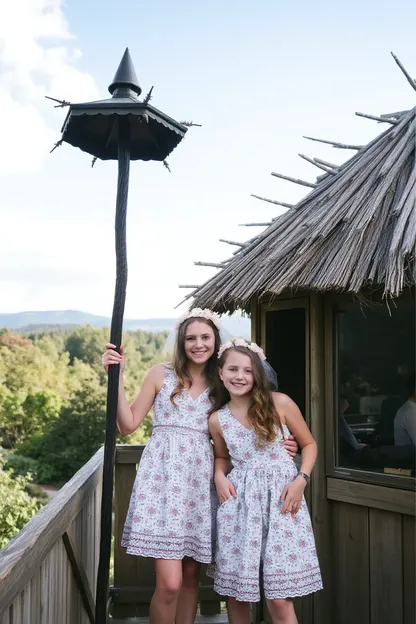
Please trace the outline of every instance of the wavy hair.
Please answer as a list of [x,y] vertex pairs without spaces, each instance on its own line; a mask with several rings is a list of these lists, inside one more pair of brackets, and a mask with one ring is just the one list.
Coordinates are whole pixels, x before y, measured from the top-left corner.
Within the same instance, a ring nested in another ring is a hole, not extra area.
[[170,397],[172,404],[176,407],[175,399],[182,391],[186,387],[186,383],[192,386],[192,381],[188,369],[189,361],[185,351],[185,346],[186,330],[191,323],[198,321],[206,324],[214,331],[214,351],[212,355],[205,364],[205,368],[204,372],[210,389],[214,384],[218,377],[217,367],[218,357],[218,352],[221,344],[221,340],[219,330],[212,321],[203,317],[190,317],[183,321],[178,328],[175,343],[171,366],[178,380],[177,384]]
[[[250,357],[253,373],[253,387],[250,393],[250,401],[247,416],[249,422],[255,430],[257,439],[257,443],[259,447],[263,447],[269,443],[273,442],[277,438],[276,424],[284,437],[284,433],[280,417],[275,407],[270,389],[270,383],[262,363],[258,355],[247,347],[239,346],[233,346],[225,351],[218,360],[218,366],[221,370],[225,365],[230,351],[235,351],[241,353]],[[225,406],[231,399],[230,395],[218,374],[209,396],[214,406],[208,411],[210,415]]]

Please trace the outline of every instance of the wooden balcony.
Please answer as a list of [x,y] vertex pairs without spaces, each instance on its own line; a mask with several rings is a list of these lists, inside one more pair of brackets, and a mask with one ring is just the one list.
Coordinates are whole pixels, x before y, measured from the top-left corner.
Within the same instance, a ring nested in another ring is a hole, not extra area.
[[[415,624],[415,492],[331,479],[324,495],[330,510],[330,524],[321,522],[312,496],[312,514],[319,552],[331,551],[329,557],[321,556],[321,565],[324,572],[325,591],[294,601],[300,624],[394,624]],[[101,449],[55,496],[0,553],[0,624],[94,624],[95,591],[99,552],[100,504],[103,453]],[[151,560],[128,555],[120,545],[122,531],[137,467],[143,450],[142,446],[117,446],[115,475],[114,522],[114,575],[108,603],[108,624],[139,624],[147,622],[149,604],[154,585],[154,574]],[[197,623],[223,624],[227,621],[223,601],[213,592],[210,579],[202,571],[200,585],[200,599]],[[252,609],[252,623],[269,622],[263,605],[259,603]],[[393,600],[398,617],[392,607],[387,610]]]
[[[24,528],[0,553],[0,624],[90,624],[94,623],[96,578],[98,565],[102,467],[102,448],[89,461]],[[127,555],[120,545],[121,534],[138,463],[144,446],[117,446],[115,475],[114,524],[115,537],[114,560],[114,578],[108,605],[108,621],[115,624],[147,622],[148,608],[154,585],[153,561]],[[212,591],[209,579],[202,573],[198,622],[221,624],[228,621],[222,613],[219,597]]]

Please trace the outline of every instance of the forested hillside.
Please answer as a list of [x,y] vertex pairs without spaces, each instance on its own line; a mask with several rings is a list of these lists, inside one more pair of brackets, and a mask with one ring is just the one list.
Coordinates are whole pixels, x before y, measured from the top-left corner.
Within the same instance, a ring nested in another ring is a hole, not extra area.
[[[4,545],[39,508],[39,502],[28,494],[28,482],[61,484],[69,479],[92,455],[103,444],[105,428],[106,375],[101,364],[101,355],[109,334],[108,328],[84,327],[21,335],[7,330],[0,331],[0,548]],[[124,340],[127,362],[125,374],[126,390],[129,398],[133,398],[150,366],[163,360],[162,351],[167,333],[125,332]],[[142,426],[128,441],[138,443],[146,441],[151,431],[151,422],[148,418]],[[128,440],[119,436],[120,441]]]

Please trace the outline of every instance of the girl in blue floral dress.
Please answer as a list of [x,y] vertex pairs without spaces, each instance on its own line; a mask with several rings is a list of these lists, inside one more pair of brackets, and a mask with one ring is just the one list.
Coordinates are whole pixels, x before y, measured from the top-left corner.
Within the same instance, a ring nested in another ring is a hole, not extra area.
[[[292,598],[308,594],[323,588],[309,513],[303,494],[316,459],[317,450],[315,442],[296,404],[283,393],[270,392],[262,363],[265,358],[262,350],[254,343],[238,340],[221,346],[219,357],[219,373],[222,381],[213,390],[214,403],[209,421],[209,429],[214,442],[215,462],[215,482],[220,503],[217,515],[217,545],[215,561],[210,573],[214,576],[214,589],[220,594],[228,597],[229,624],[250,624],[249,603],[260,600],[260,572],[262,567],[264,591],[272,623],[297,624]],[[302,463],[299,473],[293,460],[284,450],[284,441],[290,434],[291,430],[302,448]],[[229,460],[233,467],[229,473]]]

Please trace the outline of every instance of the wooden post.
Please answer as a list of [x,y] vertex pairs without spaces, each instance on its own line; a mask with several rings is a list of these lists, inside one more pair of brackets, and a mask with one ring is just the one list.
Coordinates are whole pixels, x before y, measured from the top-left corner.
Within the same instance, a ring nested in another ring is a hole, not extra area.
[[[111,551],[113,480],[115,457],[117,405],[118,401],[119,365],[111,365],[109,369],[108,378],[106,432],[104,458],[101,515],[101,532],[100,555],[97,580],[96,611],[95,616],[96,624],[106,624],[109,577],[109,568]],[[127,119],[122,119],[119,124],[118,173],[118,182],[115,227],[116,265],[116,283],[110,337],[110,341],[119,349],[121,345],[123,316],[125,304],[127,281],[126,221],[130,162],[130,153],[128,143],[129,132]]]
[[325,440],[325,419],[333,416],[325,413],[325,383],[332,383],[331,379],[325,380],[324,372],[325,360],[324,313],[323,296],[318,294],[310,294],[310,415],[311,431],[318,445],[318,458],[311,477],[311,514],[319,560],[323,577],[324,590],[313,595],[313,621],[317,624],[321,622],[334,622],[332,600],[333,594],[332,581],[331,528],[332,522],[330,505],[327,499],[326,486],[326,453],[331,448],[332,440]]

